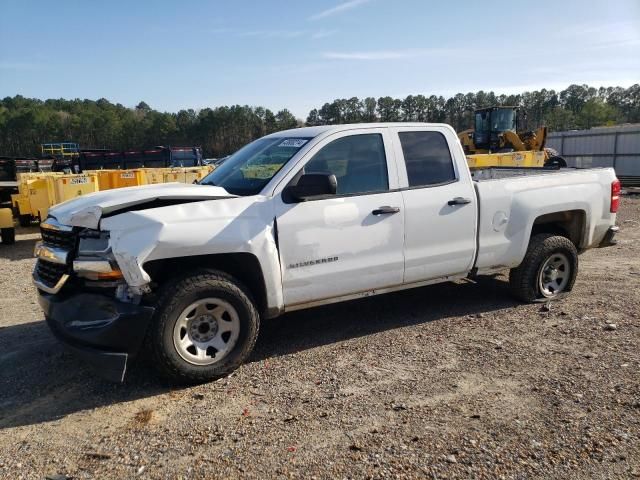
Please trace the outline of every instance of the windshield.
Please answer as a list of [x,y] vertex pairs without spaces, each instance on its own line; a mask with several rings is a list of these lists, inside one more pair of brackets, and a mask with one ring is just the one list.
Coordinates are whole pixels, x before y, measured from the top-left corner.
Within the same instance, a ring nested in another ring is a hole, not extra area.
[[258,194],[273,177],[310,139],[298,137],[268,137],[259,139],[245,146],[229,157],[218,167],[200,182],[202,184],[222,187],[233,195],[248,196]]
[[515,131],[516,129],[516,114],[515,110],[511,109],[497,109],[492,112],[491,116],[492,130],[494,132],[501,132],[510,130]]

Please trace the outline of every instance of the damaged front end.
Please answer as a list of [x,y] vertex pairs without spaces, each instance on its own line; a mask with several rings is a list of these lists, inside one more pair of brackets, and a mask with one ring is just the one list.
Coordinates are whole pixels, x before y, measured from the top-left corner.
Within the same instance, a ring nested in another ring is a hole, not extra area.
[[[49,212],[50,216],[41,225],[42,242],[34,249],[37,260],[32,279],[39,292],[39,302],[54,334],[95,368],[99,375],[110,380],[122,381],[130,360],[138,354],[156,308],[154,292],[159,280],[153,281],[144,267],[152,261],[222,253],[275,248],[272,237],[256,242],[255,225],[264,226],[271,213],[261,199],[231,196],[221,187],[171,184],[165,184],[89,194],[53,207]],[[280,272],[275,266],[271,271]]]
[[35,252],[37,259],[33,274],[33,281],[39,292],[39,301],[52,332],[64,343],[95,368],[100,376],[113,381],[123,381],[129,360],[138,353],[154,310],[152,306],[144,305],[142,296],[130,290],[115,260],[109,244],[109,233],[86,228],[62,225],[51,217],[41,224],[42,242],[36,245]]

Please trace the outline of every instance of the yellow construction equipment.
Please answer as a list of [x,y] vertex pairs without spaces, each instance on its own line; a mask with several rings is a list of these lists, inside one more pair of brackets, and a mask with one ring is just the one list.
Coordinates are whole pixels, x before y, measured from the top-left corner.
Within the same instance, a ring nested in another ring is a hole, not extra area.
[[467,155],[467,160],[469,168],[502,167],[533,167],[542,168],[545,164],[545,153],[542,151],[517,151],[519,152],[486,154]]
[[167,183],[171,182],[188,183],[195,183],[203,179],[212,170],[207,166],[202,167],[177,167],[165,170],[164,177],[164,182]]
[[97,178],[99,191],[108,190],[114,188],[113,183],[113,172],[120,172],[120,170],[105,169],[103,170],[85,170],[84,173],[91,174],[95,174]]
[[111,188],[118,188],[131,187],[143,185],[146,183],[146,176],[143,169],[132,169],[128,170],[111,170]]
[[38,217],[38,209],[32,209],[32,196],[35,195],[39,198],[33,200],[34,204],[39,203],[43,205],[47,204],[49,200],[42,200],[48,198],[48,194],[42,192],[35,189],[31,193],[30,187],[33,183],[44,178],[54,176],[60,176],[64,174],[57,172],[25,172],[17,174],[18,194],[11,195],[11,200],[14,210],[18,216],[19,225],[25,227],[31,225],[31,222]]
[[15,243],[15,230],[12,212],[10,208],[0,208],[0,239],[2,244],[9,245]]
[[164,183],[164,174],[165,168],[144,168],[145,184],[159,184]]
[[[18,174],[18,193],[11,195],[12,207],[17,214],[20,226],[29,226],[35,220],[43,220],[47,216],[49,208],[59,203],[84,194],[105,190],[133,186],[171,182],[194,183],[199,181],[215,168],[207,165],[197,167],[161,168],[145,168],[126,170],[103,170],[85,171],[81,174],[66,174],[59,172],[46,172],[24,173]],[[11,236],[9,231],[4,229],[14,228],[10,209],[0,209],[0,225],[3,243],[7,243]]]
[[458,136],[467,155],[470,168],[476,168],[493,166],[516,167],[553,167],[558,168],[567,166],[566,162],[555,150],[545,147],[547,128],[543,126],[534,131],[529,131],[519,126],[519,107],[507,106],[495,106],[474,111],[474,129],[467,130],[460,132]]
[[29,226],[34,219],[45,219],[49,208],[54,205],[85,194],[98,191],[98,182],[96,174],[65,174],[54,172],[45,173],[23,174],[19,175],[18,184],[19,193],[12,196],[12,203],[18,214],[20,226]]

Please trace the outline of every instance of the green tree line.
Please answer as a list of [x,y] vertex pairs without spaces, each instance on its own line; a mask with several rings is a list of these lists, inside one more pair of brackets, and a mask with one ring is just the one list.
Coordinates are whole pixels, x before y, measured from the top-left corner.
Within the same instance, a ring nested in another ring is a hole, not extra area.
[[410,95],[403,99],[389,97],[337,99],[330,103],[325,103],[321,108],[311,110],[306,120],[306,125],[319,125],[384,121],[441,122],[450,124],[458,131],[473,128],[473,109],[498,105],[520,106],[527,115],[527,128],[532,129],[545,124],[552,131],[575,129],[586,129],[597,126],[640,122],[640,85],[636,84],[628,88],[616,87],[604,87],[596,88],[585,85],[573,85],[559,92],[545,89],[513,95],[497,95],[493,92],[459,93],[449,98],[441,96]]
[[[266,134],[303,125],[288,109],[275,112],[265,108],[235,105],[197,110],[189,109],[173,113],[156,111],[142,101],[133,109],[104,100],[31,99],[18,95],[0,100],[0,155],[17,156],[39,156],[41,143],[60,141],[78,142],[83,148],[136,149],[159,145],[201,145],[206,156],[216,157],[231,153],[252,140]],[[513,95],[497,95],[491,92],[460,93],[448,98],[442,96],[410,95],[403,99],[389,97],[337,99],[311,111],[306,120],[306,125],[391,121],[443,122],[451,124],[458,131],[472,127],[473,109],[495,105],[513,105],[522,107],[527,113],[527,127],[532,128],[546,124],[552,131],[627,123],[640,122],[640,84],[628,88],[616,87],[596,88],[585,85],[573,85],[559,92],[545,89]]]
[[66,141],[77,142],[83,148],[105,148],[118,150],[137,149],[159,145],[202,146],[205,154],[209,156],[221,156],[231,153],[254,139],[273,132],[297,127],[300,123],[291,112],[285,109],[276,112],[260,107],[239,106],[181,110],[176,113],[159,112],[149,107],[145,102],[141,102],[133,109],[101,99],[96,101],[53,99],[43,101],[19,96],[0,99],[0,155],[13,156],[40,156],[40,143]]

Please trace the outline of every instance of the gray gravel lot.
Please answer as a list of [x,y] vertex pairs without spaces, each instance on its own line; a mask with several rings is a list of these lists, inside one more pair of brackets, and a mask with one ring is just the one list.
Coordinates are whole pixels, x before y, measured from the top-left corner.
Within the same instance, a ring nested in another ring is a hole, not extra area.
[[123,386],[102,382],[56,343],[45,326],[30,281],[33,243],[39,238],[36,228],[19,230],[16,245],[0,249],[0,478],[41,478],[55,473],[74,478],[519,478],[640,478],[640,198],[624,197],[618,220],[621,230],[619,246],[586,252],[580,259],[580,272],[573,294],[545,311],[540,305],[521,305],[509,298],[504,275],[474,283],[444,284],[300,312],[264,322],[253,359],[227,379],[191,388],[171,389],[158,380],[148,366],[136,365]]

